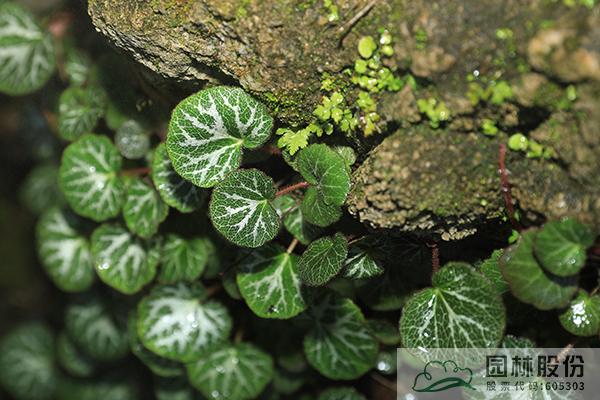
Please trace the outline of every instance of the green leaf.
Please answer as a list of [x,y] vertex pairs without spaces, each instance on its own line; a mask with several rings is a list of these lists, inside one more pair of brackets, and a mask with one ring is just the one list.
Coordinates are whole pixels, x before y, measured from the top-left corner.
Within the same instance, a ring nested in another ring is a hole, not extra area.
[[90,77],[92,69],[92,62],[87,54],[72,45],[67,48],[64,64],[64,70],[68,77],[70,84],[78,86],[82,86],[87,82]]
[[165,220],[169,212],[169,208],[162,200],[158,192],[149,184],[140,178],[134,178],[128,185],[126,197],[126,201],[123,207],[123,216],[126,224],[130,231],[143,238],[151,238],[158,230],[159,225]]
[[174,110],[170,124],[166,143],[169,156],[176,171],[184,178],[201,187],[211,187],[223,180],[227,174],[240,166],[243,148],[253,149],[259,147],[269,139],[273,124],[266,107],[239,88],[221,86],[203,90],[182,101]]
[[534,252],[536,257],[544,269],[555,275],[563,277],[570,276],[578,273],[585,264],[586,256],[586,249],[593,244],[595,238],[593,232],[586,226],[572,219],[567,219],[560,221],[554,221],[546,223],[536,236],[533,247]]
[[537,232],[530,230],[522,233],[517,243],[506,250],[500,260],[501,271],[504,278],[508,283],[512,293],[516,298],[525,303],[530,304],[541,310],[546,310],[565,307],[578,289],[577,276],[563,278],[552,275],[544,271],[537,261],[533,253],[533,245]]
[[[52,333],[48,327],[39,323],[29,323],[18,327],[6,335],[0,342],[0,385],[18,399],[25,399],[38,400],[53,399],[57,381],[57,371],[54,365],[54,339]],[[4,11],[0,6],[0,12]]]
[[175,171],[167,154],[165,144],[161,143],[156,149],[154,155],[152,163],[152,179],[155,187],[156,187],[165,203],[183,213],[189,213],[199,208],[205,200],[205,192],[201,189],[189,182],[185,180]]
[[580,290],[574,299],[570,303],[568,307],[564,312],[560,314],[559,319],[562,326],[569,332],[574,335],[581,336],[597,336],[600,332],[600,296],[596,294],[590,296],[585,290]]
[[310,244],[301,257],[298,266],[298,272],[303,282],[311,286],[320,286],[325,284],[338,274],[342,267],[348,253],[348,246],[346,238],[340,233],[336,233],[334,236],[321,238]]
[[368,325],[372,332],[375,338],[381,343],[385,345],[391,346],[395,346],[399,344],[401,340],[400,333],[398,327],[386,320],[376,319],[368,320]]
[[20,189],[20,199],[29,210],[35,214],[40,214],[52,207],[60,204],[64,202],[60,191],[58,188],[58,167],[51,164],[43,164],[35,167],[30,171]]
[[158,276],[158,281],[162,283],[174,283],[180,281],[186,281],[191,282],[197,280],[202,274],[208,262],[208,239],[198,238],[186,239],[174,234],[168,234],[163,247],[161,267]]
[[143,346],[138,336],[137,329],[137,314],[135,310],[129,312],[128,327],[129,340],[132,353],[157,376],[164,377],[174,377],[183,375],[184,371],[183,365],[171,360],[159,356],[150,351]]
[[301,283],[297,273],[298,256],[287,253],[280,245],[268,244],[251,252],[238,266],[237,283],[242,296],[252,311],[261,318],[270,318],[287,319],[295,316],[304,310],[306,306],[302,293]]
[[141,124],[134,120],[127,120],[117,130],[115,137],[115,143],[121,154],[125,158],[133,160],[143,158],[148,152],[150,148],[150,139],[148,134],[144,129]]
[[366,400],[366,397],[361,394],[355,389],[351,387],[336,387],[327,389],[320,393],[317,400]]
[[144,286],[153,280],[156,274],[156,269],[160,259],[160,240],[156,238],[148,241],[136,237],[121,226],[116,224],[103,224],[93,232],[91,239],[93,257],[97,274],[102,281],[113,288],[125,294],[132,294],[138,292]]
[[57,359],[62,368],[66,370],[71,375],[77,377],[88,377],[92,375],[96,369],[94,361],[86,355],[81,352],[65,332],[63,332],[57,337],[56,350]]
[[233,172],[213,190],[210,206],[210,217],[215,227],[225,238],[242,247],[259,247],[274,238],[279,231],[280,221],[279,217],[271,202],[275,197],[276,189],[272,179],[262,172],[255,169],[248,169]]
[[160,356],[178,361],[188,362],[197,360],[204,354],[219,346],[226,341],[231,331],[232,321],[226,308],[218,302],[211,300],[206,301],[206,290],[199,283],[193,284],[177,283],[179,284],[157,286],[153,288],[149,295],[143,298],[138,307],[138,317],[137,326],[138,334],[145,347]]
[[218,399],[241,400],[254,399],[262,392],[273,376],[273,362],[271,357],[251,344],[240,343],[235,345],[226,346],[210,354],[205,358],[193,363],[187,364],[188,374],[191,384],[209,399]]
[[357,157],[355,152],[352,147],[339,145],[332,148],[335,152],[341,156],[345,163],[348,170],[356,161]]
[[125,321],[112,314],[107,304],[97,295],[90,294],[79,298],[74,302],[68,305],[65,311],[65,326],[69,336],[83,353],[99,361],[110,361],[119,359],[126,355],[129,349],[128,339]]
[[121,369],[104,376],[96,377],[90,379],[78,380],[67,377],[61,380],[57,396],[59,400],[135,400],[139,399],[138,389],[126,372]]
[[86,134],[68,146],[64,151],[59,172],[59,185],[68,203],[76,213],[100,222],[118,216],[125,199],[125,189],[122,179],[118,174],[121,169],[122,160],[117,149],[106,136]]
[[87,290],[96,279],[89,242],[85,234],[86,223],[70,211],[53,208],[42,215],[36,226],[37,245],[38,255],[43,266],[48,275],[57,287],[66,292],[77,292]]
[[366,59],[370,58],[373,54],[377,48],[377,45],[375,41],[372,36],[364,36],[359,40],[358,47],[358,51],[361,56]]
[[58,128],[58,132],[61,137],[68,141],[72,141],[78,138],[83,134],[92,132],[96,126],[100,118],[104,115],[106,107],[106,98],[101,88],[95,86],[81,87],[74,86],[67,89],[61,94],[59,101]]
[[300,208],[300,202],[289,195],[285,195],[283,196],[278,196],[272,203],[279,215],[283,220],[284,226],[288,232],[302,243],[302,244],[307,245],[319,236],[322,230],[321,228],[307,222]]
[[308,312],[314,321],[310,330],[304,338],[304,351],[309,363],[323,375],[328,378],[336,380],[350,380],[358,378],[374,366],[378,351],[377,341],[373,338],[360,309],[350,299],[338,297],[330,292],[318,297],[315,303],[310,305]]
[[374,253],[377,247],[377,243],[369,238],[366,238],[349,245],[348,254],[343,264],[344,271],[342,276],[352,279],[366,279],[381,275],[385,272],[379,261],[375,257]]
[[496,347],[502,338],[505,325],[505,310],[501,299],[490,282],[466,263],[449,263],[433,276],[432,281],[433,287],[425,289],[413,295],[403,308],[400,326],[403,347],[414,349],[447,348],[479,348]]
[[500,295],[510,290],[508,284],[503,278],[500,270],[499,261],[503,253],[503,250],[495,250],[490,257],[483,262],[480,267],[480,271],[490,280]]
[[155,381],[154,392],[156,400],[202,400],[203,398],[198,392],[193,389],[186,379],[180,378],[160,378]]
[[322,144],[313,144],[302,150],[299,154],[297,160],[299,171],[307,182],[317,189],[322,196],[324,203],[328,205],[340,206],[344,203],[350,187],[350,176],[347,170],[345,160],[333,150],[326,145]]
[[315,187],[309,187],[306,191],[301,206],[301,211],[306,221],[320,227],[326,227],[338,221],[342,214],[341,208],[339,206],[329,205],[324,202],[323,196]]
[[0,3],[0,92],[10,95],[24,95],[35,91],[40,88],[49,80],[55,69],[55,51],[52,38],[49,34],[41,29],[30,14],[15,3],[5,1]]

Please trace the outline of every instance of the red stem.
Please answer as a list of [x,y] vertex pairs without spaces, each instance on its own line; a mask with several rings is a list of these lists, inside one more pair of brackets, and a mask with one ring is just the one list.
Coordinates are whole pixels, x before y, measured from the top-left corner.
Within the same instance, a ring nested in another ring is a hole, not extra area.
[[436,242],[431,244],[428,244],[428,247],[431,248],[431,252],[432,272],[432,276],[439,271],[440,267],[439,248]]
[[505,162],[506,158],[507,147],[504,143],[500,143],[499,148],[499,169],[501,185],[501,189],[504,200],[505,205],[510,223],[517,231],[521,231],[522,228],[518,222],[515,217],[515,211],[513,203],[511,188],[510,183],[508,177],[508,173]]
[[305,188],[309,186],[309,182],[303,181],[298,183],[285,187],[281,189],[276,193],[276,197],[278,197],[299,189]]
[[129,169],[122,171],[123,176],[124,175],[131,176],[139,176],[146,175],[150,174],[151,170],[151,168],[147,167],[142,167],[138,168],[135,168]]

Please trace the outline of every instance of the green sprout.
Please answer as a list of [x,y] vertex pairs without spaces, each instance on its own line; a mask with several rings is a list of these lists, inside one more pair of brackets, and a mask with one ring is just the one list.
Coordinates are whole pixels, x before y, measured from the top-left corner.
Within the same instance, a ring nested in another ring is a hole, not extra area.
[[426,99],[417,99],[417,105],[419,112],[426,115],[430,121],[430,126],[435,129],[439,127],[441,122],[448,121],[451,117],[451,113],[443,101],[438,100],[432,97]]
[[499,131],[493,120],[488,119],[484,119],[482,122],[482,129],[484,134],[488,136],[496,136]]

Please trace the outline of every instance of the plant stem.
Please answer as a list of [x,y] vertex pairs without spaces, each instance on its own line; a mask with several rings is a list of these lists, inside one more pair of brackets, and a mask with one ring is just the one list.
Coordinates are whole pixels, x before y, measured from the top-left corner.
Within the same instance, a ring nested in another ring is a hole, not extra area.
[[515,212],[514,208],[510,183],[508,177],[508,172],[505,164],[507,148],[504,143],[500,143],[499,148],[499,169],[501,185],[501,189],[503,197],[509,220],[514,229],[518,231],[522,231],[522,228],[518,222],[515,217]]
[[432,274],[432,276],[439,271],[440,267],[439,250],[437,243],[432,243],[427,245],[431,250]]
[[122,175],[131,176],[138,176],[147,175],[151,173],[151,168],[147,167],[141,167],[139,168],[135,168],[129,169],[122,171]]
[[221,282],[219,282],[211,286],[206,289],[206,297],[211,297],[215,294],[219,292],[223,287]]
[[309,182],[303,181],[298,183],[297,183],[283,188],[278,191],[275,196],[278,197],[286,194],[298,189],[305,188],[309,186]]
[[242,341],[244,332],[243,329],[240,328],[236,333],[233,340],[236,344],[241,342]]
[[339,41],[340,45],[345,37],[350,31],[353,26],[361,19],[377,4],[379,0],[372,0],[365,6],[361,9],[345,24],[338,29],[338,32],[340,37]]
[[292,253],[299,242],[298,239],[294,238],[286,250],[287,254],[291,254]]

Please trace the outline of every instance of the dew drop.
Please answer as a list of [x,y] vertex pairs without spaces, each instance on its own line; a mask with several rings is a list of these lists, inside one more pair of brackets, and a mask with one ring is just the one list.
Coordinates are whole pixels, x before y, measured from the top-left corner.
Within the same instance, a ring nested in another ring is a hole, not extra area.
[[211,397],[215,398],[219,398],[220,396],[220,392],[216,390],[215,390],[211,392]]
[[105,262],[103,263],[102,263],[97,267],[101,270],[106,270],[110,267],[109,263]]

